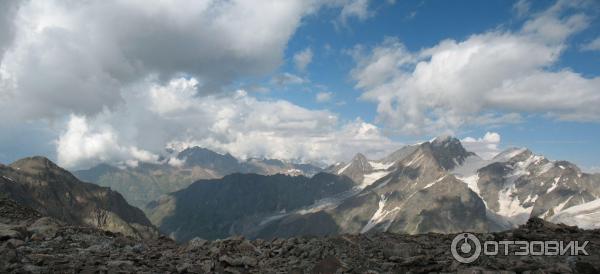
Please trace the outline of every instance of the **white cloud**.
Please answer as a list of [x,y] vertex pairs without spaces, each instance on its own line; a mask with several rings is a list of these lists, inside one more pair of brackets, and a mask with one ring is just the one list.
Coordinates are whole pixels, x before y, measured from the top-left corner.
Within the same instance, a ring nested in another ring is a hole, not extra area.
[[[334,114],[303,109],[284,101],[260,101],[243,94],[233,94],[228,86],[241,79],[264,77],[277,69],[283,62],[284,49],[304,17],[324,8],[335,10],[341,14],[346,5],[354,5],[352,0],[298,0],[282,1],[222,0],[128,1],[116,0],[94,1],[30,0],[26,1],[0,1],[0,127],[2,143],[1,159],[7,161],[36,152],[45,154],[55,146],[59,163],[69,167],[87,166],[102,161],[120,162],[134,165],[139,161],[152,161],[167,143],[179,137],[217,144],[217,148],[226,149],[232,141],[245,135],[272,135],[283,140],[285,128],[298,126],[315,136],[334,131],[342,125],[328,120]],[[285,73],[278,81],[282,84],[305,83],[306,79]],[[291,112],[280,117],[271,118],[276,111]],[[268,113],[252,110],[261,107],[273,111]],[[260,92],[268,92],[263,87],[248,88]],[[344,11],[345,16],[364,16]],[[236,148],[241,155],[248,149]],[[299,154],[280,152],[291,157]],[[310,58],[305,57],[304,62],[308,65]],[[243,128],[237,131],[232,126]],[[36,145],[23,145],[32,142]]]
[[306,67],[312,62],[313,54],[312,50],[311,48],[307,48],[297,53],[293,56],[293,60],[297,70],[301,71],[305,71]]
[[581,50],[586,51],[600,51],[600,37],[597,38],[582,45],[580,46]]
[[181,167],[185,164],[185,160],[181,159],[179,159],[176,157],[170,157],[167,162],[170,165],[174,167]]
[[565,48],[565,39],[587,26],[588,18],[580,13],[564,15],[565,4],[560,2],[526,22],[520,31],[513,32],[496,30],[470,36],[463,41],[445,40],[434,46],[417,52],[409,52],[398,39],[389,38],[366,54],[363,47],[357,47],[351,52],[358,64],[351,74],[356,81],[356,87],[363,90],[361,98],[377,103],[378,120],[386,123],[388,127],[402,133],[413,134],[451,132],[463,126],[503,122],[515,122],[521,120],[521,114],[541,114],[556,119],[578,121],[600,121],[600,110],[595,106],[600,105],[600,77],[587,78],[569,69],[547,69],[555,65]]
[[[300,24],[303,17],[325,7],[343,11],[347,5],[353,5],[353,1],[316,1],[292,0],[288,1],[212,0],[197,1],[187,0],[163,1],[121,0],[87,1],[32,0],[28,1],[3,1],[0,5],[0,96],[0,114],[4,117],[27,119],[61,118],[72,113],[89,116],[118,107],[123,103],[123,91],[151,76],[155,76],[162,82],[183,75],[196,78],[203,94],[222,92],[222,87],[242,77],[262,77],[280,66],[287,43]],[[359,12],[347,16],[362,16]]]
[[180,0],[173,2],[156,1],[151,4],[146,1],[122,1],[116,0],[83,2],[35,1],[23,2],[15,21],[16,28],[14,42],[5,54],[1,66],[6,75],[2,81],[12,89],[4,91],[13,101],[23,103],[18,112],[27,118],[35,118],[64,115],[72,112],[89,115],[100,112],[106,107],[113,108],[122,101],[121,89],[153,74],[164,80],[182,73],[194,76],[204,88],[203,92],[218,92],[221,86],[240,76],[261,75],[271,71],[280,65],[287,42],[299,24],[302,17],[313,8],[313,4],[302,1],[198,1]]
[[[0,159],[7,161],[34,153],[49,155],[48,150],[55,150],[58,163],[71,168],[82,167],[105,161],[135,165],[139,161],[155,161],[167,144],[188,141],[196,142],[241,156],[247,155],[310,159],[315,157],[315,152],[303,152],[303,146],[321,147],[334,150],[339,146],[333,138],[350,132],[344,129],[350,124],[339,122],[335,114],[327,111],[305,109],[282,100],[259,100],[242,92],[231,92],[231,85],[249,79],[270,76],[283,62],[284,50],[305,16],[316,13],[323,8],[331,9],[346,19],[355,16],[362,20],[369,11],[360,11],[354,0],[297,0],[283,1],[231,0],[177,0],[173,1],[147,0],[66,1],[56,0],[0,1],[0,130],[3,150]],[[281,85],[307,83],[306,79],[289,73],[274,77],[274,82]],[[298,65],[303,69],[310,64],[312,50],[308,49],[300,56]],[[266,92],[265,88],[249,86],[249,90]],[[326,153],[327,157],[336,158],[340,152]],[[272,140],[277,146],[271,147],[263,140]],[[329,144],[316,146],[306,140]]]
[[158,156],[133,146],[125,147],[120,145],[117,134],[110,126],[96,126],[96,128],[90,128],[87,119],[73,115],[69,119],[66,131],[59,137],[56,143],[58,163],[62,166],[68,168],[83,166],[88,166],[102,162],[113,161],[131,161],[128,163],[135,163],[136,161],[153,162],[157,162]]
[[197,89],[198,81],[194,79],[188,80],[181,78],[170,81],[167,86],[162,86],[155,83],[150,89],[150,96],[153,110],[158,113],[163,114],[178,110],[184,109],[190,107],[191,103],[190,99],[196,95]]
[[[310,110],[282,100],[259,100],[240,90],[229,96],[215,94],[202,97],[194,96],[198,88],[196,79],[177,78],[163,85],[158,85],[151,79],[127,92],[124,101],[126,107],[104,112],[91,119],[72,116],[66,130],[57,140],[57,150],[59,163],[67,167],[84,167],[101,162],[122,162],[133,166],[139,161],[157,161],[157,154],[164,154],[164,148],[171,148],[177,151],[195,145],[209,148],[221,152],[228,152],[240,158],[255,157],[264,157],[315,162],[331,162],[349,158],[353,153],[360,151],[374,155],[382,155],[400,146],[384,136],[376,126],[360,120],[341,122],[335,114],[324,110]],[[179,165],[177,161],[170,160],[168,164]]]
[[461,140],[462,143],[467,150],[475,153],[484,159],[490,159],[497,155],[501,150],[499,146],[501,142],[501,135],[495,132],[487,132],[484,136],[480,138],[467,137]]
[[315,100],[320,103],[327,102],[331,100],[333,95],[333,93],[329,92],[320,92],[316,94]]

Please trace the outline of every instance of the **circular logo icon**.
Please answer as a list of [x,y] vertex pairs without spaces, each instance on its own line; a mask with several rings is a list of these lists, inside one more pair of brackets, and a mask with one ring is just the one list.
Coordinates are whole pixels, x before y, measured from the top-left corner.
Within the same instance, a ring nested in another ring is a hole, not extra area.
[[461,233],[456,236],[453,240],[451,246],[451,251],[454,258],[458,261],[462,263],[470,263],[476,260],[480,256],[481,252],[481,244],[478,238],[474,235],[470,233]]

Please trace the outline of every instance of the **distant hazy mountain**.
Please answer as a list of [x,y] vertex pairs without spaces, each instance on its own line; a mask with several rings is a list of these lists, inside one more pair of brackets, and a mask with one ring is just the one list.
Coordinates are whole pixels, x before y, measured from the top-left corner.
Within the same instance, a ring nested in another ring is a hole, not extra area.
[[125,167],[119,168],[105,164],[101,164],[86,170],[74,171],[75,175],[82,180],[109,187],[123,194],[128,202],[143,209],[150,202],[157,199],[162,195],[182,189],[188,186],[196,180],[220,178],[226,175],[234,173],[253,173],[266,175],[279,174],[312,176],[322,170],[318,167],[308,164],[301,164],[285,162],[280,160],[251,158],[246,161],[241,161],[228,154],[220,154],[205,148],[193,147],[184,150],[177,154],[173,160],[159,164],[140,162],[136,167]]
[[219,178],[221,175],[211,170],[200,167],[176,167],[166,164],[157,164],[141,163],[136,167],[119,168],[104,164],[99,165],[87,170],[74,171],[74,173],[79,179],[97,184],[103,186],[109,187],[123,194],[127,201],[136,206],[142,208],[149,202],[156,199],[162,195],[168,193],[184,188],[196,180],[206,178]]
[[8,166],[0,165],[0,192],[17,202],[30,207],[44,214],[72,224],[89,225],[102,229],[122,233],[129,236],[144,238],[149,238],[158,236],[157,231],[141,210],[128,204],[120,194],[108,188],[80,181],[67,171],[59,167],[46,158],[40,157],[32,157],[19,160]]
[[[374,231],[384,231],[410,233],[476,231],[492,231],[508,229],[524,223],[529,217],[540,217],[552,221],[559,221],[584,227],[597,227],[594,219],[588,216],[600,216],[600,176],[582,173],[574,164],[562,161],[553,162],[528,150],[512,148],[501,153],[492,160],[484,160],[464,148],[458,139],[450,137],[438,137],[431,141],[404,147],[379,160],[370,160],[358,153],[349,163],[338,163],[326,169],[331,175],[351,179],[352,185],[351,189],[339,188],[330,189],[328,197],[323,196],[313,203],[288,208],[282,213],[280,207],[267,207],[258,214],[249,214],[251,221],[221,226],[206,226],[201,229],[190,229],[190,224],[205,223],[212,224],[214,218],[225,215],[240,217],[233,212],[238,210],[213,201],[216,192],[236,202],[241,197],[263,203],[272,196],[255,196],[254,189],[245,189],[243,193],[227,196],[231,184],[215,179],[209,190],[196,186],[182,190],[154,204],[152,211],[160,213],[153,217],[163,231],[184,239],[194,236],[213,238],[236,234],[265,238],[299,235],[323,235],[343,233],[366,233]],[[286,188],[273,188],[273,197],[289,195]],[[299,182],[290,177],[279,177],[287,185]],[[198,211],[205,212],[220,212],[214,215],[194,213]],[[185,209],[180,209],[180,204],[186,204]],[[237,177],[241,182],[245,177]]]

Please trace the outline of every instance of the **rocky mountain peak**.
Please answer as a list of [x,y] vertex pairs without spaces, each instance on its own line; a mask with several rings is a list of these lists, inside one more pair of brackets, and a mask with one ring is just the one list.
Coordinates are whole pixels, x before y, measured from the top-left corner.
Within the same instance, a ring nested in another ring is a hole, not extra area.
[[492,160],[492,161],[497,162],[505,162],[518,155],[527,151],[529,151],[525,148],[515,147],[510,147],[495,156]]
[[359,153],[357,153],[353,158],[351,162],[351,166],[354,168],[361,170],[364,172],[368,172],[368,171],[372,170],[372,168],[367,158],[363,154]]
[[526,160],[531,157],[534,156],[535,156],[533,152],[528,149],[524,148],[519,151],[516,151],[514,156],[507,161],[514,162],[518,162]]
[[198,160],[200,159],[223,158],[229,159],[237,161],[230,153],[221,154],[206,148],[195,146],[193,147],[187,148],[179,153],[176,158],[183,159],[189,158]]
[[188,166],[200,166],[212,169],[223,175],[231,173],[240,170],[240,164],[238,160],[229,153],[223,154],[218,153],[208,149],[199,147],[194,147],[188,148],[180,152],[176,157],[181,160],[185,160],[185,164]]
[[457,139],[449,135],[441,135],[434,138],[430,141],[430,143],[435,144],[444,144],[448,142],[451,142],[455,140],[458,141]]
[[466,158],[476,154],[469,152],[463,147],[461,142],[456,138],[448,136],[440,136],[442,137],[437,137],[430,142],[426,142],[420,145],[423,148],[428,148],[425,150],[430,150],[433,156],[441,167],[446,170],[450,170],[460,165],[464,162]]

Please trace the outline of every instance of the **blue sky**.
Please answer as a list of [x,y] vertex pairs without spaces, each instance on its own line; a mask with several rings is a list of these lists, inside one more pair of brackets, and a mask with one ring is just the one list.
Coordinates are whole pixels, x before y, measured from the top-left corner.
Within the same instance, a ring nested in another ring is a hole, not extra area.
[[[381,42],[384,37],[398,37],[407,48],[414,51],[435,45],[445,39],[463,40],[472,35],[495,29],[517,31],[527,19],[516,14],[514,1],[461,1],[457,3],[446,1],[399,1],[394,5],[381,4],[372,18],[361,22],[356,20],[345,27],[337,27],[333,22],[336,13],[325,11],[316,16],[309,17],[291,40],[286,51],[286,62],[278,71],[287,72],[296,70],[290,56],[308,47],[312,49],[314,55],[308,71],[298,74],[311,80],[310,84],[288,87],[286,92],[274,92],[267,95],[288,100],[310,108],[326,107],[337,112],[345,119],[352,120],[358,117],[370,122],[374,122],[377,114],[373,103],[358,99],[361,93],[354,88],[355,83],[348,74],[355,64],[345,51],[357,45],[373,46]],[[587,168],[600,166],[600,147],[597,143],[600,138],[600,125],[597,121],[587,122],[564,122],[545,118],[541,115],[533,113],[521,123],[514,124],[485,126],[473,126],[462,128],[455,133],[460,137],[473,136],[482,136],[488,131],[501,133],[503,146],[524,146],[554,159],[569,159]],[[600,75],[600,51],[582,51],[579,46],[600,36],[600,21],[595,13],[589,27],[568,40],[568,46],[555,66],[559,68],[568,68],[588,77],[596,77]],[[407,143],[430,138],[434,135],[390,135],[396,140]],[[315,92],[321,89],[332,92],[334,99],[324,104],[315,102]],[[557,1],[533,1],[529,13],[544,11]],[[337,105],[341,101],[346,103],[342,105]]]
[[75,5],[61,1],[12,1],[0,4],[0,116],[0,163],[35,154],[46,155],[69,169],[84,168],[101,162],[135,164],[139,161],[157,161],[167,148],[180,149],[196,144],[240,157],[269,157],[303,161],[328,162],[346,160],[359,151],[376,158],[401,146],[445,134],[454,134],[480,153],[488,156],[510,146],[527,147],[552,159],[569,159],[587,170],[600,171],[600,107],[600,30],[600,5],[596,0],[566,1],[386,1],[352,0],[292,1],[210,1],[191,3],[181,0],[173,2],[125,3],[113,1]]

